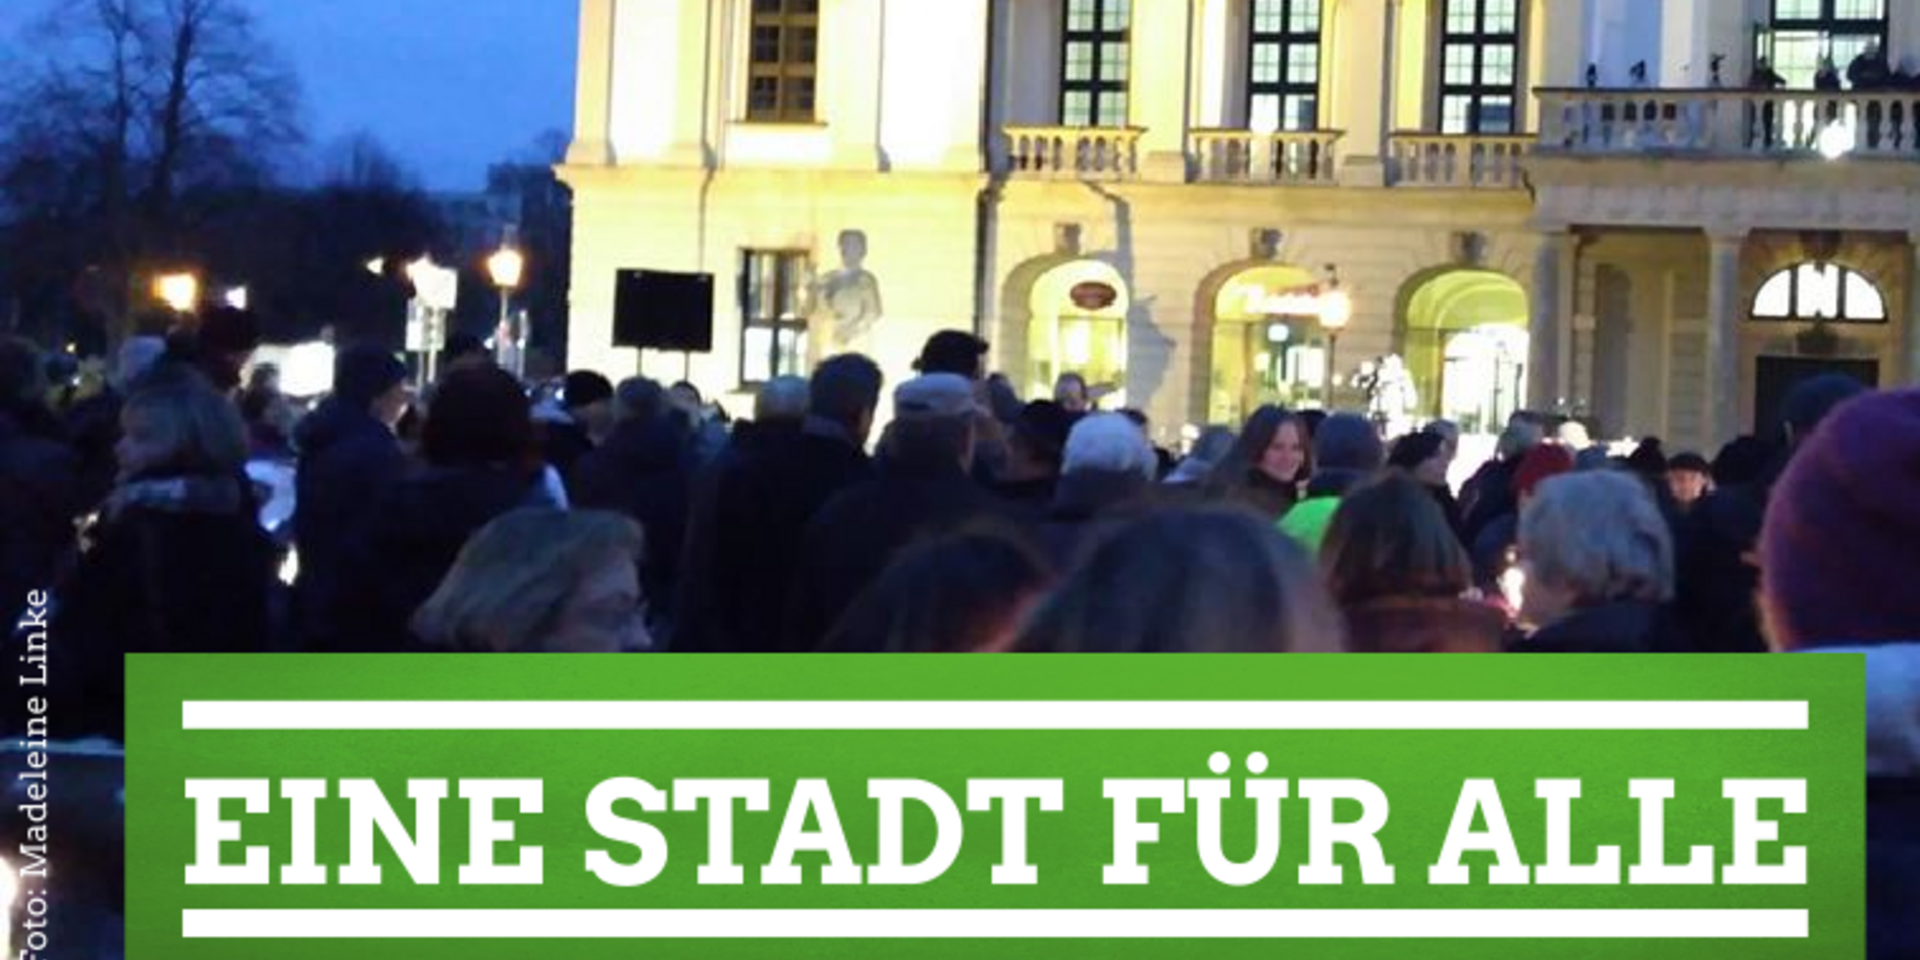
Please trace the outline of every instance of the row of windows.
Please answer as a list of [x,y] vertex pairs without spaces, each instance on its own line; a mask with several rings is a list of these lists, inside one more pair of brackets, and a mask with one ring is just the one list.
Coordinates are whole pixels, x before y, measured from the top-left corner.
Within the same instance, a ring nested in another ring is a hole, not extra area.
[[[1522,0],[1440,0],[1438,109],[1441,133],[1518,133],[1521,120]],[[1248,0],[1248,124],[1251,129],[1310,130],[1319,127],[1324,0]],[[1060,123],[1069,126],[1125,126],[1129,120],[1132,0],[1063,0]],[[1756,56],[1766,57],[1790,87],[1811,87],[1824,62],[1842,70],[1870,46],[1884,49],[1888,38],[1887,0],[1772,0],[1772,28],[1756,30]],[[754,121],[807,122],[814,120],[818,63],[819,0],[752,0],[747,117]]]

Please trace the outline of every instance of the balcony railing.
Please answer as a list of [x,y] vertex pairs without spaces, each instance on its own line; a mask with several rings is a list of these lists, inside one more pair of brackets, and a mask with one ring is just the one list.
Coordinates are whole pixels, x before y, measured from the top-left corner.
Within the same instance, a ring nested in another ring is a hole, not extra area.
[[1390,138],[1390,181],[1396,186],[1448,188],[1515,189],[1524,186],[1523,161],[1533,148],[1534,138],[1527,136],[1479,135],[1449,135],[1398,133]]
[[1138,142],[1144,130],[1136,128],[1062,127],[1010,127],[1004,129],[1006,140],[1005,173],[1016,176],[1049,179],[1123,180],[1135,178],[1139,171]]
[[1194,178],[1200,182],[1274,184],[1333,184],[1336,179],[1336,145],[1342,134],[1336,131],[1315,131],[1262,134],[1241,130],[1204,129],[1192,131],[1190,143]]
[[1920,158],[1920,92],[1776,92],[1713,90],[1549,90],[1539,91],[1542,109],[1541,151],[1574,154],[1653,153],[1786,157],[1820,154]]

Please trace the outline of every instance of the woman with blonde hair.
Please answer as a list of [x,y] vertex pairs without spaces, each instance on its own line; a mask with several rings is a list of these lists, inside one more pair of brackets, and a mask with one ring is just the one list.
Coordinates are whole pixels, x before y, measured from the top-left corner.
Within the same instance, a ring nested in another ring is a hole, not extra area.
[[1426,485],[1407,475],[1391,474],[1348,495],[1335,513],[1322,549],[1321,569],[1332,596],[1345,615],[1352,649],[1369,652],[1492,652],[1501,648],[1507,618],[1496,608],[1465,598],[1472,585],[1472,564]]
[[637,565],[644,544],[640,528],[622,515],[600,512],[531,508],[511,512],[485,526],[465,545],[448,575],[412,619],[413,632],[420,646],[456,652],[623,652],[649,649],[653,644],[645,622],[646,604],[639,583]]

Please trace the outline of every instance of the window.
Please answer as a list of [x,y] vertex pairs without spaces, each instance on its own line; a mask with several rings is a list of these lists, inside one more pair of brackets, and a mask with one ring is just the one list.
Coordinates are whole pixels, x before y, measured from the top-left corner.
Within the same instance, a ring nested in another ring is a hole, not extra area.
[[781,375],[805,376],[807,372],[807,321],[812,276],[809,255],[799,251],[749,251],[743,255],[741,384],[748,385],[761,384]]
[[1520,47],[1519,0],[1444,0],[1441,40],[1440,130],[1449,134],[1511,134],[1519,132],[1519,51]]
[[1300,131],[1317,129],[1320,73],[1322,0],[1251,0],[1250,19],[1249,128],[1261,130]]
[[815,119],[819,0],[752,0],[747,116],[751,121],[807,123]]
[[1854,59],[1874,45],[1885,51],[1889,32],[1886,0],[1772,0],[1772,29],[1761,32],[1757,54],[1768,58],[1774,70],[1793,88],[1812,89],[1823,58],[1830,57],[1843,78]]
[[1884,323],[1889,318],[1884,298],[1872,281],[1856,271],[1830,264],[1807,263],[1776,273],[1763,283],[1755,299],[1752,313],[1753,319],[1807,322],[1828,321],[1855,323]]
[[1131,0],[1065,0],[1065,21],[1062,78],[1061,124],[1068,126],[1118,127],[1127,125],[1130,58],[1129,30]]

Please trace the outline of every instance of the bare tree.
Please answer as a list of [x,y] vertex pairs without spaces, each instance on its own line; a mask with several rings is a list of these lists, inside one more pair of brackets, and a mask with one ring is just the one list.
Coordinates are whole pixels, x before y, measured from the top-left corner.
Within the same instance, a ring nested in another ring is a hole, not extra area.
[[415,178],[382,142],[370,132],[361,130],[335,141],[328,149],[323,164],[322,183],[327,186],[369,191],[407,192],[417,188]]

